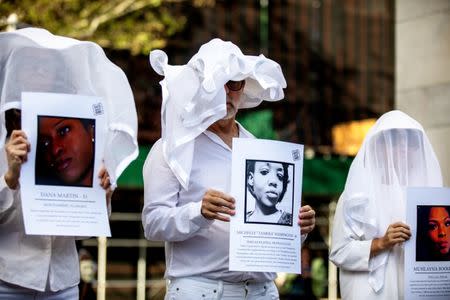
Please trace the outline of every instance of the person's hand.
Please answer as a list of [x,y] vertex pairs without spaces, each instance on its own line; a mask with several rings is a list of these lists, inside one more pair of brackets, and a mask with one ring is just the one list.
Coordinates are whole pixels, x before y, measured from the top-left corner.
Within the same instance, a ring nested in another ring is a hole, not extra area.
[[27,161],[28,155],[29,150],[30,152],[30,145],[27,139],[25,132],[21,130],[14,130],[11,135],[8,141],[5,145],[6,157],[7,155],[8,169],[5,174],[4,178],[7,184],[11,189],[15,189],[19,182],[20,172],[22,164]]
[[298,223],[300,226],[301,230],[301,234],[307,234],[311,232],[314,229],[315,225],[315,211],[308,205],[304,205],[306,206],[301,207],[299,211],[298,219]]
[[227,222],[230,220],[229,215],[231,216],[235,214],[235,202],[234,198],[226,194],[216,190],[209,189],[205,193],[202,200],[201,210],[201,214],[207,219],[211,220],[215,219]]
[[395,222],[397,223],[390,224],[387,229],[384,236],[380,238],[376,238],[372,241],[371,250],[371,256],[377,255],[379,253],[386,250],[389,250],[397,244],[402,243],[406,241],[411,237],[411,233],[410,228],[408,225],[401,222]]
[[106,195],[107,205],[109,206],[113,192],[113,189],[111,188],[111,184],[109,175],[105,167],[103,165],[100,169],[98,176],[100,180],[100,184],[105,191],[106,191]]
[[401,222],[397,222],[390,225],[388,227],[385,234],[381,239],[381,242],[384,249],[389,249],[393,247],[397,244],[404,242],[410,238],[411,237],[411,233],[410,228],[408,225]]

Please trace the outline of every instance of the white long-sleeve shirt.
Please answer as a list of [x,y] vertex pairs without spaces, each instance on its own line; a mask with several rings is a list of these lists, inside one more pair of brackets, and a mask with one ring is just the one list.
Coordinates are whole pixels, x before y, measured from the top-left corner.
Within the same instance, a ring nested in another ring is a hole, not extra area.
[[[340,270],[340,284],[341,298],[347,300],[355,300],[359,299],[370,300],[386,299],[387,300],[398,300],[403,299],[403,268],[404,264],[403,255],[403,247],[397,246],[390,250],[384,275],[384,284],[381,290],[377,294],[372,288],[369,283],[369,272],[373,267],[374,263],[370,263],[376,257],[370,258],[370,251],[372,240],[365,237],[360,238],[355,234],[347,223],[345,219],[343,208],[343,202],[339,200],[336,210],[334,218],[331,250],[330,253],[330,259]],[[380,232],[380,237],[384,234]]]
[[[144,205],[142,217],[146,239],[166,241],[166,278],[173,278],[198,275],[211,279],[218,279],[230,282],[236,282],[250,280],[259,282],[272,280],[276,277],[276,273],[229,271],[229,223],[216,220],[208,220],[201,215],[201,201],[206,190],[210,188],[229,194],[231,187],[231,161],[232,151],[217,135],[207,130],[195,139],[195,146],[190,181],[188,190],[184,190],[163,158],[161,139],[154,145],[146,160],[143,171],[144,183]],[[243,138],[252,138],[254,137],[241,126],[239,136]]]
[[26,235],[23,222],[21,201],[20,196],[20,191],[10,189],[5,182],[4,175],[7,169],[6,156],[4,149],[0,149],[0,254],[0,280],[23,287],[41,291],[47,290],[58,291],[78,284],[79,280],[79,264],[74,237],[58,237],[34,235]]

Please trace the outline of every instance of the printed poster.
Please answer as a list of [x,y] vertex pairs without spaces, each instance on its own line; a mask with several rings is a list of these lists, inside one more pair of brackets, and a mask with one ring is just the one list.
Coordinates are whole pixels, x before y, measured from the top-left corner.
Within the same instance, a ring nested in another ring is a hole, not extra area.
[[303,163],[303,145],[262,139],[233,139],[232,168],[231,195],[236,199],[236,214],[230,218],[230,252],[229,269],[233,271],[247,271],[301,273],[300,253],[301,249],[301,239],[300,228],[297,222],[301,199]]
[[450,299],[450,188],[409,188],[407,191],[407,224],[411,226],[412,236],[405,244],[405,265],[404,269],[405,279],[405,299],[413,300],[416,299],[439,300]]
[[26,234],[35,235],[96,236],[110,236],[110,232],[106,202],[105,191],[100,185],[98,175],[104,150],[104,140],[106,133],[106,113],[101,98],[88,96],[48,93],[22,93],[22,128],[25,132],[31,145],[27,163],[23,164],[21,174],[21,194],[23,214]]

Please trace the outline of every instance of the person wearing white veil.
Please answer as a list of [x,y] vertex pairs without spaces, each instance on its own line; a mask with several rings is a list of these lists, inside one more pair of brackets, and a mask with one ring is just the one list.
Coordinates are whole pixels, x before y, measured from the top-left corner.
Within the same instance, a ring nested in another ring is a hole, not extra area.
[[[262,56],[244,55],[235,44],[217,39],[213,39],[202,46],[185,66],[169,66],[166,54],[161,49],[150,52],[150,62],[154,70],[165,77],[161,82],[163,98],[161,113],[162,138],[155,143],[148,156],[143,169],[144,183],[144,203],[142,218],[146,239],[166,241],[166,277],[169,283],[165,299],[278,299],[278,292],[273,282],[276,273],[228,271],[229,217],[235,214],[234,200],[230,195],[232,139],[236,137],[243,138],[254,138],[234,119],[239,108],[256,107],[264,99],[270,101],[282,100],[286,83],[280,67],[277,63]],[[303,235],[314,229],[315,220],[314,212],[309,205],[301,208],[297,222]]]
[[[20,190],[21,165],[27,161],[30,144],[25,133],[20,126],[21,92],[60,93],[90,95],[102,97],[108,119],[108,129],[105,146],[106,150],[102,155],[104,164],[99,173],[100,184],[106,191],[106,198],[109,212],[111,196],[118,177],[124,169],[137,155],[137,118],[130,86],[123,72],[115,65],[107,59],[102,49],[96,44],[54,35],[43,29],[28,28],[0,34],[0,272],[0,299],[11,299],[29,300],[33,299],[70,300],[78,300],[79,262],[75,242],[76,236],[53,236],[29,235],[25,233]],[[109,151],[113,146],[116,151]]]
[[410,227],[405,223],[406,213],[406,187],[442,187],[442,178],[439,164],[432,147],[421,125],[403,112],[395,110],[381,116],[368,133],[350,168],[344,190],[338,202],[334,218],[330,256],[330,260],[340,269],[340,289],[342,299],[403,299],[403,280],[404,256],[403,243],[411,237]]

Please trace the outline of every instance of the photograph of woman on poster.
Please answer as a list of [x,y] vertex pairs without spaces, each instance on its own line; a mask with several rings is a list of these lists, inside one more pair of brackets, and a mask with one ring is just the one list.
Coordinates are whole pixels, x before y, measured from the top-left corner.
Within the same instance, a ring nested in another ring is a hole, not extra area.
[[95,119],[89,119],[47,116],[38,116],[38,136],[35,173],[36,185],[78,186],[85,187],[92,187],[94,163],[95,137]]
[[450,206],[417,206],[417,231],[416,250],[416,261],[450,261]]
[[[290,164],[281,162],[254,160],[246,160],[246,186],[248,191],[245,203],[246,208],[245,223],[256,223],[275,224],[292,226],[292,215],[293,199],[285,199],[289,204],[287,209],[283,210],[278,208],[277,205],[282,202],[288,188],[292,186],[289,177],[289,169],[293,167]],[[249,205],[249,194],[255,199],[255,206]]]

